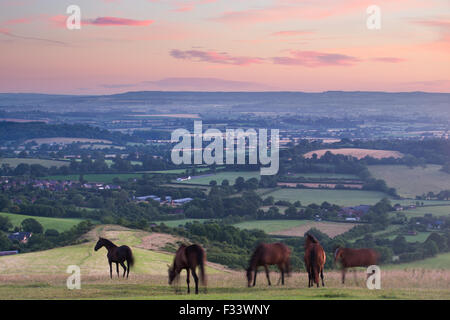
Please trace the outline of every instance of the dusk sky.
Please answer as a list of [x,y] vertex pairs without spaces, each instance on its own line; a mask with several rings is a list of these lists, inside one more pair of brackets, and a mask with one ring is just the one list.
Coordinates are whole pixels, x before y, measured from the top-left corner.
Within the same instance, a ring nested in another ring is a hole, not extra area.
[[[0,92],[23,92],[77,94],[98,94],[145,90],[240,91],[297,91],[318,92],[330,90],[409,91],[450,92],[450,0],[440,0],[199,0],[0,0]],[[68,5],[78,5],[81,9],[81,30],[66,29],[67,10]],[[369,5],[377,5],[381,10],[381,30],[369,30],[365,24],[369,16],[365,11]]]

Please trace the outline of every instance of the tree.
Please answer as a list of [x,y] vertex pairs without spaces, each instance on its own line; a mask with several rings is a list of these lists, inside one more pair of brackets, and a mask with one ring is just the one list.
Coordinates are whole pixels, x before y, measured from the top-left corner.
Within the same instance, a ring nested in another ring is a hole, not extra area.
[[28,218],[24,220],[23,220],[21,224],[21,227],[23,231],[28,232],[36,233],[38,234],[43,233],[43,226],[36,220],[32,218]]
[[7,209],[11,204],[10,200],[5,196],[4,195],[0,195],[0,211]]
[[13,226],[8,217],[6,217],[0,216],[0,230],[2,231],[6,231],[10,230]]
[[242,176],[238,177],[235,181],[235,185],[234,185],[238,192],[242,191],[245,185],[245,180]]

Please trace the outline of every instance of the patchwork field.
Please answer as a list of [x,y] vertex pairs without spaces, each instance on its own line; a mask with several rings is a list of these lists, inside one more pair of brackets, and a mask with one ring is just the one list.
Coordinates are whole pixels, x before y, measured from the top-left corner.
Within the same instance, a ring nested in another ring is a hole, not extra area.
[[242,177],[246,180],[251,178],[255,178],[259,179],[260,176],[259,171],[243,171],[241,172],[221,172],[214,174],[208,174],[195,176],[191,177],[192,179],[180,182],[173,181],[177,183],[188,184],[202,184],[207,185],[213,180],[217,182],[217,184],[221,184],[223,180],[227,179],[232,186],[238,177]]
[[[275,200],[284,200],[292,202],[292,203],[298,200],[301,201],[302,205],[308,205],[312,203],[320,204],[325,201],[342,206],[349,206],[363,204],[373,205],[388,195],[381,192],[372,191],[352,190],[304,189],[282,188],[270,192],[270,190],[264,189],[269,192],[264,192],[263,198],[270,196],[274,196]],[[263,192],[262,188],[259,192]]]
[[421,195],[430,191],[434,192],[438,192],[446,189],[450,189],[450,175],[441,171],[440,170],[441,166],[435,165],[428,165],[425,168],[419,167],[410,168],[402,165],[377,165],[375,166],[368,166],[370,172],[375,178],[385,180],[388,186],[396,188],[397,192],[400,196],[413,198],[417,195]]
[[38,221],[44,228],[44,230],[51,229],[58,230],[56,231],[62,232],[68,230],[74,226],[78,224],[83,221],[83,219],[67,218],[59,218],[41,217],[25,215],[8,213],[0,212],[0,216],[8,217],[13,226],[20,226],[22,221],[28,218],[32,218]]
[[349,223],[317,222],[318,221],[302,220],[256,220],[254,221],[248,221],[236,224],[233,226],[243,229],[259,229],[273,235],[294,236],[303,237],[306,232],[312,228],[315,228],[325,233],[332,238],[349,230],[357,224]]
[[403,154],[397,151],[383,150],[368,149],[350,148],[339,148],[337,149],[322,149],[308,152],[304,154],[304,158],[312,158],[313,154],[316,154],[318,158],[321,158],[325,153],[329,151],[333,154],[338,154],[351,156],[360,159],[369,156],[373,158],[379,159],[392,157],[395,158],[402,158]]
[[70,164],[68,161],[47,160],[45,159],[23,158],[0,158],[0,167],[4,164],[8,164],[11,168],[15,168],[16,167],[20,164],[22,163],[30,165],[37,164],[49,168],[53,166],[57,167],[66,166]]

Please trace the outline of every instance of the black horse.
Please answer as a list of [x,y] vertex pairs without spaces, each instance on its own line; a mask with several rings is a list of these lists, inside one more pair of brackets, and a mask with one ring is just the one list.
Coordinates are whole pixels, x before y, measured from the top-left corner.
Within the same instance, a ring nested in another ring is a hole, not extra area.
[[[124,245],[119,247],[114,244],[110,240],[100,237],[94,249],[96,251],[104,246],[108,251],[107,256],[110,268],[110,276],[112,279],[112,262],[116,263],[116,267],[118,276],[119,278],[119,263],[124,268],[123,278],[126,272],[128,278],[130,268],[134,263],[134,258],[131,250],[128,246]],[[124,263],[125,259],[127,262],[127,268]]]

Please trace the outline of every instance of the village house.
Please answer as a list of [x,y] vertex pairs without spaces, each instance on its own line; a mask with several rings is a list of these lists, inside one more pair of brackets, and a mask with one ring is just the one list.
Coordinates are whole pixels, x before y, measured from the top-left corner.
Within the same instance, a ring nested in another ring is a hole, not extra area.
[[21,243],[27,243],[32,234],[31,232],[16,232],[8,235],[8,239],[12,241],[17,241]]

